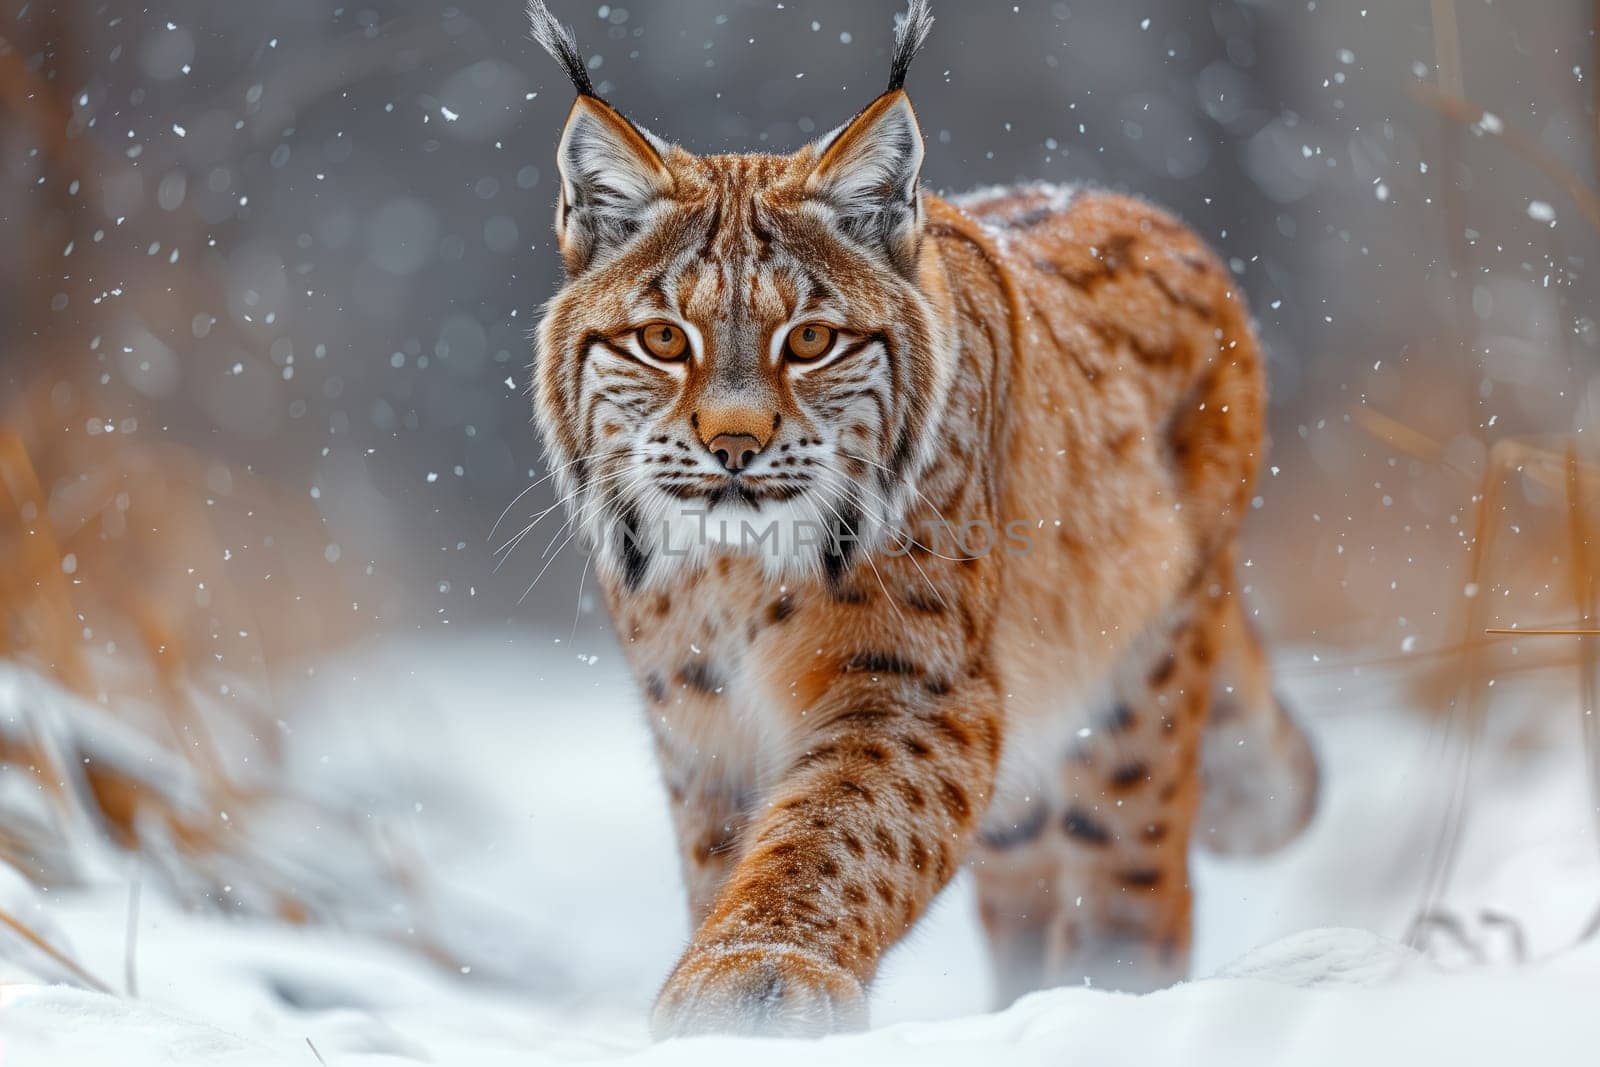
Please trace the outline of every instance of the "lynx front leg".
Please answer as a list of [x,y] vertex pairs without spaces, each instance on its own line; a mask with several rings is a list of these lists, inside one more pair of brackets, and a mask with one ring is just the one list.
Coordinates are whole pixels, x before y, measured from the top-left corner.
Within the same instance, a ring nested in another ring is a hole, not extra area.
[[929,684],[899,658],[886,656],[871,662],[871,684],[848,685],[825,703],[836,710],[811,734],[810,743],[757,814],[734,870],[657,1000],[652,1026],[658,1037],[710,1031],[817,1035],[866,1025],[865,989],[884,951],[906,932],[961,862],[990,789],[1000,742],[998,707],[990,682],[975,679],[960,685]]

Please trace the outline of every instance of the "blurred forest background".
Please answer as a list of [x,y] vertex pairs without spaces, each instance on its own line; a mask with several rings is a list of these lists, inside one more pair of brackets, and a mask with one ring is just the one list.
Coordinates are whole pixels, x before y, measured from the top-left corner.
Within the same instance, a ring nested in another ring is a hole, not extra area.
[[[497,571],[495,520],[544,470],[529,419],[527,334],[560,275],[551,233],[554,147],[572,91],[528,36],[517,0],[80,1],[0,2],[0,639],[0,656],[40,668],[134,735],[177,751],[185,775],[72,769],[114,726],[62,727],[70,737],[0,724],[0,760],[76,786],[117,843],[212,844],[178,798],[152,822],[150,789],[258,799],[271,790],[224,756],[229,729],[271,753],[277,680],[349,642],[514,624],[567,633],[576,611],[591,646],[605,643],[595,603],[578,603],[582,552],[570,545],[526,598],[548,537],[536,534]],[[1480,640],[1483,626],[1576,626],[1592,608],[1596,413],[1600,411],[1600,43],[1592,0],[982,0],[947,0],[909,86],[928,140],[925,184],[945,193],[1022,179],[1085,182],[1138,193],[1176,209],[1226,256],[1249,298],[1271,356],[1273,446],[1248,532],[1246,584],[1287,671],[1396,670],[1441,712],[1479,672],[1571,665],[1578,642]],[[695,151],[790,150],[847,118],[880,89],[899,0],[635,0],[618,4],[552,1],[588,51],[600,90],[637,121]],[[0,826],[0,853],[44,881],[65,808],[1,795],[34,814]],[[257,903],[293,918],[318,910],[303,874],[279,873]],[[541,485],[514,506],[523,521],[552,502]]]

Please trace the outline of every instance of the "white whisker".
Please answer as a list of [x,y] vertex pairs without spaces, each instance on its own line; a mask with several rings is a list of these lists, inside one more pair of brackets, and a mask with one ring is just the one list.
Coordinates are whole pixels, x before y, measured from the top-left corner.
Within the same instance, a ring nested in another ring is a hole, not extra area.
[[511,509],[529,492],[552,478],[562,471],[578,463],[605,455],[601,451],[596,450],[562,464],[552,469],[542,477],[532,483],[517,494],[501,513],[485,538],[491,540]]

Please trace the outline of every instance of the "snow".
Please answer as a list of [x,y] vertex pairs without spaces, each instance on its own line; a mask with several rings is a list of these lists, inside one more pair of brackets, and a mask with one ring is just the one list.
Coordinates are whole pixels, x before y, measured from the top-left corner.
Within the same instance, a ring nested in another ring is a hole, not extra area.
[[[0,906],[27,916],[94,975],[121,991],[132,971],[137,998],[42,984],[62,977],[0,945],[1,1064],[345,1065],[420,1062],[468,1067],[589,1062],[817,1064],[1325,1064],[1573,1062],[1600,1039],[1591,993],[1600,977],[1600,941],[1569,947],[1596,905],[1596,866],[1571,705],[1557,698],[1491,722],[1449,909],[1462,920],[1472,951],[1419,953],[1398,943],[1416,909],[1449,773],[1442,730],[1399,710],[1397,690],[1328,671],[1287,679],[1325,760],[1326,801],[1307,837],[1276,856],[1252,862],[1197,856],[1196,980],[1142,998],[1081,987],[1040,992],[999,1013],[986,1013],[987,981],[969,882],[961,877],[887,964],[873,994],[874,1030],[814,1044],[710,1038],[651,1045],[644,1012],[686,934],[674,849],[640,714],[614,649],[594,637],[482,631],[447,642],[390,645],[330,663],[285,702],[301,708],[290,735],[292,770],[303,791],[360,809],[421,864],[427,906],[417,910],[414,930],[457,954],[442,962],[367,932],[276,925],[185,909],[146,885],[129,963],[127,881],[106,875],[88,889],[40,891],[0,879]],[[1516,917],[1530,960],[1519,963],[1505,927],[1481,919],[1484,911]]]

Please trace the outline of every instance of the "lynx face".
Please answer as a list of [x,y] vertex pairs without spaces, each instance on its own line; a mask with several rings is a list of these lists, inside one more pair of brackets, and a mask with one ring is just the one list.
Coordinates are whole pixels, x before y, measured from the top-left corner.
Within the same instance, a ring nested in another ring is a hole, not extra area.
[[638,129],[597,97],[578,96],[558,150],[562,184],[556,224],[569,279],[550,304],[539,329],[536,404],[563,494],[605,569],[635,588],[720,544],[760,556],[770,572],[800,574],[837,570],[891,536],[916,476],[932,454],[930,423],[943,404],[955,360],[942,273],[924,254],[918,181],[923,145],[905,93],[893,90],[835,133],[791,156],[737,155],[698,157]]

